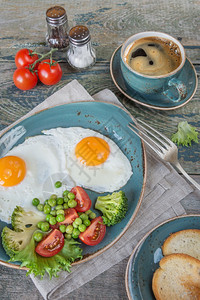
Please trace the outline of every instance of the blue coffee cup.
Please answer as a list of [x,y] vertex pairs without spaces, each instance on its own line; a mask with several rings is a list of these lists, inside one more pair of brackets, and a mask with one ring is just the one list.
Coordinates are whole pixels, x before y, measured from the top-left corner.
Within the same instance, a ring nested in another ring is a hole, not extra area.
[[[187,91],[186,87],[183,82],[179,78],[180,74],[184,71],[183,68],[186,60],[186,56],[184,48],[180,42],[171,36],[167,34],[159,32],[150,31],[138,33],[132,36],[125,41],[122,46],[121,50],[120,65],[123,77],[127,85],[136,91],[143,94],[162,93],[171,101],[176,102],[183,100],[187,96]],[[169,73],[162,75],[148,75],[142,74],[134,70],[127,64],[126,57],[128,52],[135,42],[136,42],[140,39],[146,38],[151,37],[158,39],[164,39],[169,41],[176,45],[180,49],[181,60],[179,65],[176,69]]]

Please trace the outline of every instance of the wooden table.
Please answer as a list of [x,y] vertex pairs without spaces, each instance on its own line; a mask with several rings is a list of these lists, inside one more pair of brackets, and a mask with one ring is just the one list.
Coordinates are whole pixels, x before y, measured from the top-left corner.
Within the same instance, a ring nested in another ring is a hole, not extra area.
[[[135,1],[129,0],[122,2],[118,0],[110,1],[102,0],[64,1],[58,4],[64,6],[67,12],[70,27],[79,24],[87,25],[90,30],[93,44],[97,53],[97,61],[94,67],[86,71],[78,72],[71,69],[66,62],[65,53],[55,55],[55,59],[62,59],[63,79],[55,86],[48,87],[40,84],[32,90],[23,92],[17,89],[13,84],[12,77],[15,67],[14,58],[17,51],[22,48],[38,49],[46,53],[48,48],[45,44],[46,23],[45,12],[54,3],[50,0],[36,1],[21,0],[17,1],[11,0],[1,2],[1,50],[0,54],[1,64],[0,82],[1,87],[0,110],[0,130],[4,128],[28,112],[50,95],[73,79],[77,79],[87,90],[91,95],[105,88],[111,89],[134,116],[143,118],[150,124],[157,128],[169,137],[176,131],[178,122],[186,120],[200,131],[200,86],[199,84],[195,96],[187,105],[173,111],[156,111],[134,103],[121,94],[114,85],[109,72],[109,64],[111,56],[115,49],[131,35],[138,32],[152,30],[165,32],[179,39],[185,48],[188,57],[193,63],[199,76],[200,69],[199,53],[200,47],[198,20],[199,22],[200,9],[198,1],[176,0],[165,1],[161,0],[155,1],[141,0]],[[124,276],[127,258],[118,264],[69,295],[66,299],[121,299],[127,299],[124,281]],[[24,299],[39,300],[43,299],[31,281],[22,270],[16,270],[0,266],[0,295],[1,300]],[[200,183],[200,144],[193,144],[192,147],[179,147],[179,153],[180,161],[185,170]],[[197,191],[182,201],[187,213],[200,213],[200,193]]]

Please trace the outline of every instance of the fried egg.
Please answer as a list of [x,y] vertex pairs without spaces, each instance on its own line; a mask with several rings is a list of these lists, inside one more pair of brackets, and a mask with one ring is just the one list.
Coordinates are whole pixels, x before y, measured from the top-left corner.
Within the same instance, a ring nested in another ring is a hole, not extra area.
[[[32,210],[36,209],[32,204],[32,199],[38,197],[42,203],[54,193],[61,197],[63,191],[77,185],[99,193],[106,192],[112,192],[117,190],[124,186],[132,175],[132,170],[130,162],[116,144],[110,139],[95,131],[78,127],[72,127],[68,128],[58,128],[42,131],[43,135],[36,136],[27,138],[23,143],[15,147],[6,154],[6,156],[0,159],[0,220],[10,222],[10,218],[13,211],[16,206],[21,206],[28,210]],[[60,179],[63,183],[62,188],[56,190],[54,183]]]
[[131,165],[128,159],[116,144],[112,140],[101,134],[95,131],[78,127],[73,127],[69,128],[59,128],[43,131],[44,134],[53,136],[56,140],[62,142],[63,151],[66,158],[66,164],[65,166],[68,173],[76,184],[83,187],[99,193],[106,192],[112,192],[119,189],[127,183],[132,174],[132,170]]
[[[60,150],[59,145],[54,138],[40,135],[28,138],[25,142],[15,147],[8,152],[6,156],[0,159],[0,219],[6,222],[10,222],[10,218],[13,211],[16,206],[21,206],[29,210],[37,210],[32,204],[32,199],[36,197],[42,202],[47,199],[48,196],[55,192],[51,185],[52,177],[53,175],[57,181],[56,174],[62,174],[64,178],[64,172],[65,158],[64,153]],[[70,185],[73,187],[74,183]]]

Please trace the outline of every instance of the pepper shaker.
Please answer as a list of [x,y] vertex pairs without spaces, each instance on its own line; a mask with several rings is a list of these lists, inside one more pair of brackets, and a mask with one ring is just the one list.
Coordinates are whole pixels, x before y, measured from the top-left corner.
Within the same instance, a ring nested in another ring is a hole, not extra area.
[[59,6],[53,6],[46,11],[47,31],[46,38],[47,42],[50,46],[52,48],[64,49],[65,48],[69,45],[68,32],[68,21],[65,9],[63,7]]
[[70,29],[69,34],[69,48],[67,52],[67,58],[68,62],[73,68],[80,69],[85,69],[95,64],[96,58],[95,50],[93,48],[91,44],[91,38],[90,33],[87,27],[82,25],[78,25]]

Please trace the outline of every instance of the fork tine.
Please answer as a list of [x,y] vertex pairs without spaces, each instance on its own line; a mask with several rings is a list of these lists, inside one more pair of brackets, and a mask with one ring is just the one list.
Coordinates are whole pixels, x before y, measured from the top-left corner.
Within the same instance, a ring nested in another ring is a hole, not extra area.
[[174,143],[171,141],[171,140],[161,133],[154,128],[149,125],[140,119],[138,119],[136,120],[140,122],[150,129],[156,133],[171,145]]
[[[165,150],[168,149],[169,145],[164,142],[166,141],[164,141],[156,135],[154,134],[155,133],[149,130],[145,127],[138,123],[138,127],[140,131],[141,129],[143,134],[145,134],[150,140],[150,135],[152,138],[153,136],[155,140],[152,141],[158,146],[156,147],[158,147],[164,151]],[[158,141],[159,143],[159,144],[157,143]],[[164,149],[163,148],[164,145]]]
[[[158,144],[158,148],[157,150],[146,138],[144,138],[147,137],[153,144],[157,144],[158,143],[155,143],[152,139],[147,136],[148,135],[142,132],[143,135],[142,135],[134,129],[136,129],[136,127],[131,123],[129,123],[128,128],[132,129],[130,130],[132,131],[146,143],[153,151],[157,153],[157,155],[161,156],[163,154]],[[143,136],[145,135],[145,137]]]
[[[149,140],[155,145],[156,145],[157,148],[161,150],[162,153],[166,150],[167,146],[164,142],[163,143],[166,148],[162,148],[164,147],[159,143],[162,142],[162,141],[159,140],[157,136],[156,136],[151,132],[146,129],[146,128],[139,124],[136,125],[138,125],[138,129],[142,134],[144,136]],[[128,124],[131,126],[135,129],[137,128],[131,123]],[[157,140],[155,140],[151,137],[153,137]],[[157,141],[159,142],[158,144]]]

